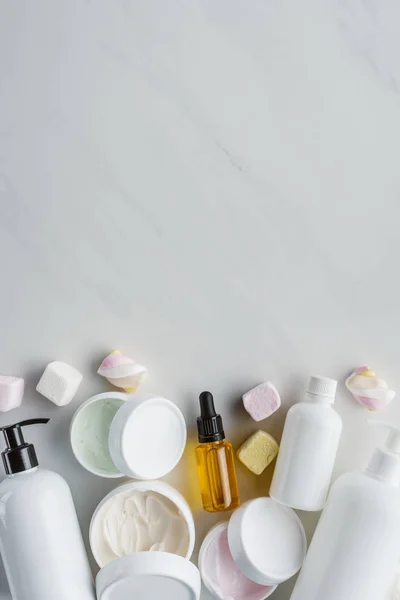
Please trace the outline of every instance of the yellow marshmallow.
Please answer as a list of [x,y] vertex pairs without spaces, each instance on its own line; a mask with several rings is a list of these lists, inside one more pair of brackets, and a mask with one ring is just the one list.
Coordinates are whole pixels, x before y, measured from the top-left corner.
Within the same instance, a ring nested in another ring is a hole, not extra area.
[[274,459],[277,455],[279,450],[279,445],[273,437],[265,431],[259,430],[250,436],[242,445],[237,452],[237,456],[242,463],[251,471],[256,475],[260,475],[265,469]]

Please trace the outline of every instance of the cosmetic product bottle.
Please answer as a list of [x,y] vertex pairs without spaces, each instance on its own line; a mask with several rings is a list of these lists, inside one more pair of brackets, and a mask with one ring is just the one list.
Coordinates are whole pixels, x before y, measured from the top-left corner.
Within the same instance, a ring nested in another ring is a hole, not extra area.
[[302,402],[295,404],[288,412],[285,423],[277,461],[270,489],[270,495],[274,500],[292,508],[307,511],[321,511],[325,503],[334,465],[342,429],[342,419],[331,406],[334,402],[337,382],[331,379],[320,377],[311,377],[305,396]]
[[232,444],[225,441],[222,419],[220,415],[216,413],[212,393],[205,391],[200,396],[201,415],[197,420],[199,444],[196,449],[196,457],[203,507],[208,512],[216,512],[232,510],[238,507],[240,503]]
[[7,477],[0,483],[0,549],[13,600],[95,600],[94,588],[89,564],[69,486],[61,476],[51,471],[39,468],[34,445],[24,442],[22,427],[42,423],[47,423],[49,419],[32,419],[0,428],[5,437],[7,449],[1,453]]
[[400,430],[390,425],[376,421],[370,421],[369,424],[389,429],[389,436],[385,448],[375,450],[365,471],[345,474],[339,477],[333,485],[313,538],[302,570],[290,600],[374,600],[383,599],[394,577],[400,558]]

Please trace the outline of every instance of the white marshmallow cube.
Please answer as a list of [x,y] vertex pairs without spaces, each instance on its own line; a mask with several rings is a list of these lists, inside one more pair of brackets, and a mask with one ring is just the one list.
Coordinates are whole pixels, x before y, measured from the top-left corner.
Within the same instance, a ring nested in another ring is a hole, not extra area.
[[36,388],[38,392],[58,406],[64,406],[70,403],[76,393],[83,378],[82,374],[76,369],[67,364],[60,361],[56,361],[48,364]]
[[24,392],[24,381],[22,378],[10,376],[0,376],[0,412],[6,412],[20,406],[21,404]]

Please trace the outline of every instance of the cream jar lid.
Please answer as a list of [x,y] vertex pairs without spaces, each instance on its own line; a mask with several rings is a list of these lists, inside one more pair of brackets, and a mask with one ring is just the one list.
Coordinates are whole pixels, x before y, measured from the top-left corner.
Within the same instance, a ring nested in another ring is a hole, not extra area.
[[228,543],[233,558],[240,571],[248,578],[261,585],[277,585],[285,581],[297,573],[304,561],[307,549],[307,543],[304,528],[298,516],[292,509],[278,503],[270,498],[263,497],[249,501],[233,513],[228,526]]
[[149,480],[161,478],[173,470],[181,458],[185,448],[187,436],[187,432],[185,420],[180,410],[175,404],[163,397],[149,394],[135,394],[129,401],[125,402],[117,412],[112,421],[109,434],[109,448],[112,459],[116,467],[125,475],[136,479]]
[[161,552],[142,552],[123,557],[109,563],[98,573],[96,580],[96,591],[98,600],[131,600],[136,597],[142,600],[154,600],[158,598],[165,600],[199,600],[201,591],[201,579],[199,571],[193,563],[177,555]]

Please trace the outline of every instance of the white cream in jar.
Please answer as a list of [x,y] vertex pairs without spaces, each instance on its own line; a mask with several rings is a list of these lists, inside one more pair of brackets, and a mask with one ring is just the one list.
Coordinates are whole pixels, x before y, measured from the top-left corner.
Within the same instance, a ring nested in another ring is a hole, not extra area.
[[165,552],[178,555],[187,558],[192,554],[194,542],[194,522],[189,508],[183,497],[175,490],[163,482],[137,482],[124,485],[111,492],[100,504],[93,515],[90,531],[90,543],[92,551],[97,563],[101,567],[118,558],[131,555],[139,552]]

